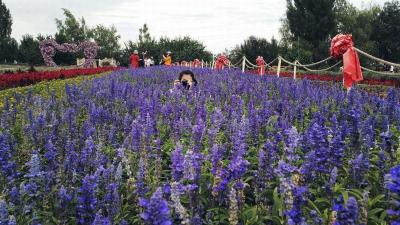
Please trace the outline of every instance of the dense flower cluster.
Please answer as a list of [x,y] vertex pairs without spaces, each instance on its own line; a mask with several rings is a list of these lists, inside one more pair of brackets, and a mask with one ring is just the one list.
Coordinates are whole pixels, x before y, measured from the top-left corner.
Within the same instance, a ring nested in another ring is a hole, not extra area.
[[90,68],[92,67],[99,48],[96,42],[85,41],[78,44],[69,44],[71,43],[58,44],[55,40],[51,39],[45,39],[40,43],[39,47],[45,63],[48,66],[53,66],[51,67],[57,66],[53,59],[57,51],[65,53],[76,53],[82,50],[85,56],[85,61],[84,68]]
[[25,73],[7,74],[0,74],[0,90],[7,88],[25,86],[37,83],[43,81],[58,79],[72,78],[74,77],[86,75],[92,75],[114,70],[114,67],[99,67],[101,68],[75,69],[66,69],[50,71],[30,72]]
[[[171,82],[183,68],[177,67],[153,67],[139,70],[119,70],[107,75],[53,89],[51,85],[42,92],[28,90],[26,95],[16,95],[4,100],[0,112],[0,224],[190,224],[291,224],[295,225],[316,224],[397,224],[399,211],[399,163],[400,105],[400,90],[390,90],[384,99],[355,88],[348,93],[337,84],[250,75],[234,70],[193,69],[200,84],[190,91],[173,89]],[[66,45],[65,50],[75,47]]]

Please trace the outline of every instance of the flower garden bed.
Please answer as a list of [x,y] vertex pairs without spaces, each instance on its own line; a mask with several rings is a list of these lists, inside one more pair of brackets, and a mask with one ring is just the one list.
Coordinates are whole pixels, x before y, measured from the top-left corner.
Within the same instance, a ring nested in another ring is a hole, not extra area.
[[65,69],[50,71],[28,72],[17,73],[7,74],[0,74],[0,89],[3,89],[17,87],[31,85],[43,81],[47,80],[62,79],[66,79],[74,77],[81,76],[92,75],[114,70],[118,68],[112,67],[101,67],[99,68],[91,68],[87,69],[85,68],[69,69]]
[[386,98],[380,98],[355,88],[348,93],[335,83],[304,80],[278,79],[272,77],[245,76],[239,71],[226,70],[219,72],[207,69],[194,69],[199,83],[192,91],[170,89],[182,67],[154,67],[141,70],[119,70],[109,75],[57,88],[64,94],[58,96],[51,86],[38,93],[29,92],[6,101],[0,110],[0,218],[4,223],[29,224],[207,224],[366,224],[376,225],[394,223],[399,220],[400,158],[399,152],[400,124],[400,90],[390,89]]

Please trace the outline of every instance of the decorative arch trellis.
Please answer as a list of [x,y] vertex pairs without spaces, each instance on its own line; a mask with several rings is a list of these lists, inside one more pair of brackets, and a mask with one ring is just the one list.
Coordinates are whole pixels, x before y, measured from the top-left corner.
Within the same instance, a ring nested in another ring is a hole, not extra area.
[[96,42],[85,41],[78,44],[72,44],[68,43],[58,44],[55,40],[51,39],[46,39],[41,42],[39,47],[45,63],[47,66],[51,66],[53,67],[57,66],[53,59],[57,51],[65,53],[76,53],[83,50],[85,58],[85,62],[83,66],[87,68],[93,67],[94,62],[98,52],[99,47]]

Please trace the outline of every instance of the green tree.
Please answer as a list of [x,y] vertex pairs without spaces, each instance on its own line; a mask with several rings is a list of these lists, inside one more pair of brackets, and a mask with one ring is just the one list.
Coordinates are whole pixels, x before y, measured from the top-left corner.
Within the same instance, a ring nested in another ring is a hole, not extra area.
[[57,28],[57,32],[55,36],[56,39],[61,39],[66,41],[72,43],[80,42],[88,39],[88,32],[89,30],[83,17],[79,20],[68,10],[66,9],[62,9],[65,17],[65,20],[63,21],[59,19],[55,19]]
[[[352,34],[355,46],[371,54],[377,55],[377,42],[371,38],[374,32],[374,24],[377,19],[381,9],[379,6],[372,6],[368,8],[362,9],[358,9],[351,4],[344,0],[340,0],[341,4],[336,6],[337,22],[337,27],[338,33]],[[364,57],[361,57],[361,63],[365,65],[373,63],[373,62]]]
[[168,51],[172,52],[173,61],[190,61],[196,59],[196,58],[205,60],[206,61],[210,61],[213,55],[205,49],[207,48],[202,43],[187,36],[184,37],[180,37],[172,39],[165,37],[160,38],[158,43],[160,51],[158,59],[161,59],[161,55]]
[[149,30],[147,24],[144,24],[142,28],[139,29],[139,43],[145,43],[152,42],[154,40],[151,36],[149,32]]
[[[59,43],[77,43],[88,39],[88,32],[89,30],[87,26],[84,17],[79,20],[67,9],[63,9],[65,20],[56,19],[57,31],[55,35],[55,40]],[[79,57],[79,58],[83,57],[83,53],[73,54],[75,53],[63,53],[57,52],[54,58],[57,64],[66,65],[76,64],[76,58]]]
[[89,37],[93,38],[97,43],[100,47],[99,53],[98,56],[100,58],[111,58],[111,57],[115,58],[117,57],[120,50],[120,46],[119,41],[121,36],[117,34],[117,29],[113,26],[112,26],[108,28],[102,25],[97,25],[96,27],[89,32]]
[[329,38],[336,32],[335,25],[336,27],[335,19],[336,17],[334,9],[335,4],[335,0],[321,0],[316,3],[315,0],[287,0],[287,10],[286,15],[291,33],[293,34],[295,38],[308,43],[311,45],[314,51],[313,58],[317,59],[325,57],[328,55]]
[[12,18],[9,10],[4,3],[0,0],[0,40],[5,39],[10,37],[12,29]]
[[273,37],[270,42],[264,38],[258,38],[251,36],[241,44],[233,49],[230,55],[231,60],[235,63],[241,60],[243,56],[246,56],[248,60],[255,64],[256,58],[259,56],[263,56],[266,62],[270,62],[278,56],[280,52],[280,48],[277,40]]
[[18,58],[18,42],[13,38],[6,38],[1,40],[0,41],[0,63],[11,63]]
[[174,62],[186,60],[187,61],[193,60],[197,58],[202,59],[209,62],[212,58],[211,52],[207,51],[204,45],[200,42],[189,37],[180,37],[172,39],[167,37],[162,37],[158,40],[154,39],[150,34],[148,27],[145,23],[142,28],[139,29],[139,36],[137,42],[129,41],[125,44],[125,48],[121,51],[117,60],[123,65],[125,66],[129,65],[129,57],[133,52],[134,50],[138,50],[140,53],[147,52],[147,57],[153,57],[156,63],[160,62],[162,58],[162,54],[164,54],[168,51],[172,51],[172,57]]
[[23,62],[28,63],[33,66],[36,65],[41,64],[43,63],[42,58],[39,47],[39,41],[32,36],[30,35],[24,35],[22,38],[19,48],[19,61]]
[[380,12],[374,25],[372,39],[376,41],[378,46],[378,55],[383,58],[391,61],[400,62],[400,2],[396,0],[397,1],[386,2],[384,6],[382,11]]
[[12,30],[12,19],[11,14],[9,10],[4,3],[0,0],[0,63],[7,63],[12,62],[17,59],[18,49],[18,45],[17,41],[13,38],[10,37]]

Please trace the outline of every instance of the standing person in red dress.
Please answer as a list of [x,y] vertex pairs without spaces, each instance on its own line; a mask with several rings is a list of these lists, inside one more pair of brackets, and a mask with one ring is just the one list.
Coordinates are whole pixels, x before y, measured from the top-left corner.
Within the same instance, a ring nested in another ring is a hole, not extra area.
[[138,54],[138,50],[134,50],[134,52],[130,57],[131,67],[134,68],[138,68],[139,66],[139,62],[140,58]]

